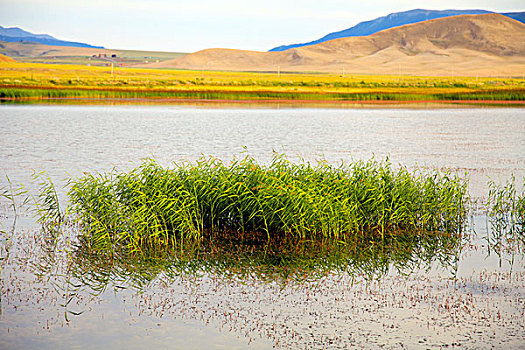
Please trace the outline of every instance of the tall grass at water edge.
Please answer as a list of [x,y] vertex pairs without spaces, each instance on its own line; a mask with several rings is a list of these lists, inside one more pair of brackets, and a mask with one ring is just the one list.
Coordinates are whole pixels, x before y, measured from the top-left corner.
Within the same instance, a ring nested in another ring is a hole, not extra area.
[[305,162],[295,164],[278,155],[267,165],[261,165],[250,157],[235,159],[228,165],[215,158],[203,158],[195,163],[179,163],[170,168],[163,167],[151,160],[146,161],[139,167],[129,172],[114,171],[100,174],[88,174],[80,178],[71,180],[69,187],[70,206],[68,210],[71,220],[81,225],[84,236],[92,247],[98,250],[110,250],[121,247],[136,251],[173,247],[185,240],[232,233],[243,238],[255,233],[263,234],[270,240],[292,237],[300,239],[328,238],[344,241],[370,233],[380,237],[393,237],[403,231],[437,231],[449,233],[461,232],[467,216],[467,182],[454,175],[435,171],[430,173],[412,172],[403,167],[395,171],[388,161],[361,161],[335,166],[322,162],[316,165]]
[[476,101],[525,101],[525,94],[523,90],[495,91],[478,91],[466,93],[434,92],[422,91],[418,92],[410,91],[373,91],[351,92],[319,92],[297,91],[244,91],[212,90],[208,91],[176,90],[97,88],[99,89],[44,88],[5,87],[0,87],[0,100],[4,102],[33,99],[187,99],[210,100],[299,100],[312,101],[459,101],[463,100]]

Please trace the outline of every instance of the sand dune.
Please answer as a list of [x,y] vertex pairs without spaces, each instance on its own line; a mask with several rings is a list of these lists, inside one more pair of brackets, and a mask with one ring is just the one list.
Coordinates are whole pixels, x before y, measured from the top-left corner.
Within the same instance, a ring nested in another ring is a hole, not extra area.
[[226,49],[207,49],[175,59],[149,65],[151,67],[160,67],[217,70],[276,71],[279,67],[281,71],[301,71],[340,72],[344,69],[348,74],[357,73],[430,75],[521,75],[525,72],[525,24],[498,14],[486,14],[449,17],[393,28],[364,37],[354,37],[338,39],[315,45],[292,49],[280,52],[262,52]]

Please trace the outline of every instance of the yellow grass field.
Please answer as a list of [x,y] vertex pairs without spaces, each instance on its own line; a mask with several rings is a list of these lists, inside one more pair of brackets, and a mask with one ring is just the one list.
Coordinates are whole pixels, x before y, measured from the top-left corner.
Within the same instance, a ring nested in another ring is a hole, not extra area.
[[[61,97],[58,91],[64,91],[64,97],[82,97],[82,92],[91,91],[108,92],[100,97],[111,97],[109,92],[132,93],[131,98],[152,98],[159,97],[170,98],[173,92],[173,98],[191,98],[191,93],[207,93],[204,98],[222,98],[231,93],[231,99],[295,99],[357,100],[366,94],[368,99],[405,100],[443,100],[450,99],[455,100],[468,99],[470,95],[475,100],[504,100],[521,101],[525,100],[525,80],[521,79],[462,77],[425,77],[394,75],[361,75],[348,73],[344,76],[340,75],[316,73],[238,72],[132,68],[29,63],[1,63],[0,65],[0,97],[4,99],[23,97],[46,98],[46,94],[34,91],[54,91],[53,97]],[[15,91],[30,91],[30,94],[18,96]],[[70,94],[74,91],[78,91],[78,95]],[[190,95],[176,95],[183,92]],[[124,95],[115,95],[116,99]]]

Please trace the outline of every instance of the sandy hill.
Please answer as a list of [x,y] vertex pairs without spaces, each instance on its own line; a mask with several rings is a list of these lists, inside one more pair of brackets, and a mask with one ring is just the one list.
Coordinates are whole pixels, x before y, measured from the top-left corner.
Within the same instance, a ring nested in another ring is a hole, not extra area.
[[[274,48],[268,51],[282,51],[293,48],[318,44],[330,40],[347,37],[364,36],[370,35],[386,29],[422,22],[434,19],[442,18],[461,15],[476,15],[492,13],[492,11],[472,9],[468,10],[436,10],[414,9],[412,10],[393,13],[369,21],[361,22],[354,26],[337,32],[330,33],[319,39],[304,43],[286,45],[282,45]],[[509,12],[501,14],[524,23],[525,23],[525,12]]]
[[361,22],[354,26],[337,32],[330,33],[319,39],[305,43],[286,45],[282,45],[274,48],[268,51],[282,51],[293,48],[318,44],[327,41],[346,37],[365,36],[373,34],[378,32],[384,30],[409,24],[417,23],[429,20],[460,15],[477,15],[481,14],[492,13],[491,11],[481,10],[436,10],[414,9],[412,10],[393,13],[372,20]]
[[369,36],[337,39],[306,47],[295,48],[280,52],[261,52],[226,49],[209,49],[149,66],[156,67],[217,70],[275,71],[279,68],[283,71],[304,71],[341,72],[344,68],[347,73],[407,74],[420,75],[522,75],[525,71],[525,24],[499,14],[485,14],[483,15],[467,15],[442,18],[385,30]]
[[5,56],[1,54],[0,55],[0,62],[16,62],[16,61],[9,57]]

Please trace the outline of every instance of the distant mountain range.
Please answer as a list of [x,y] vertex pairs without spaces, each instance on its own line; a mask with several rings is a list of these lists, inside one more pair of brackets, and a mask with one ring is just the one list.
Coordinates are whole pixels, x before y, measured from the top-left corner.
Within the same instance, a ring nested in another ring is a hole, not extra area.
[[[368,21],[362,22],[353,27],[340,31],[331,33],[317,40],[305,43],[278,46],[268,51],[283,51],[294,48],[313,45],[335,39],[349,37],[367,36],[383,30],[405,25],[422,22],[428,20],[442,18],[459,15],[472,15],[493,13],[494,12],[483,10],[444,10],[440,11],[434,10],[415,9],[409,11],[394,13]],[[519,21],[525,24],[525,12],[514,12],[501,14]]]
[[0,26],[0,41],[9,42],[34,42],[43,44],[47,45],[60,46],[74,47],[91,48],[95,48],[102,49],[103,47],[99,46],[95,46],[83,43],[77,42],[66,41],[58,39],[46,34],[34,34],[16,27],[11,28],[7,28]]

